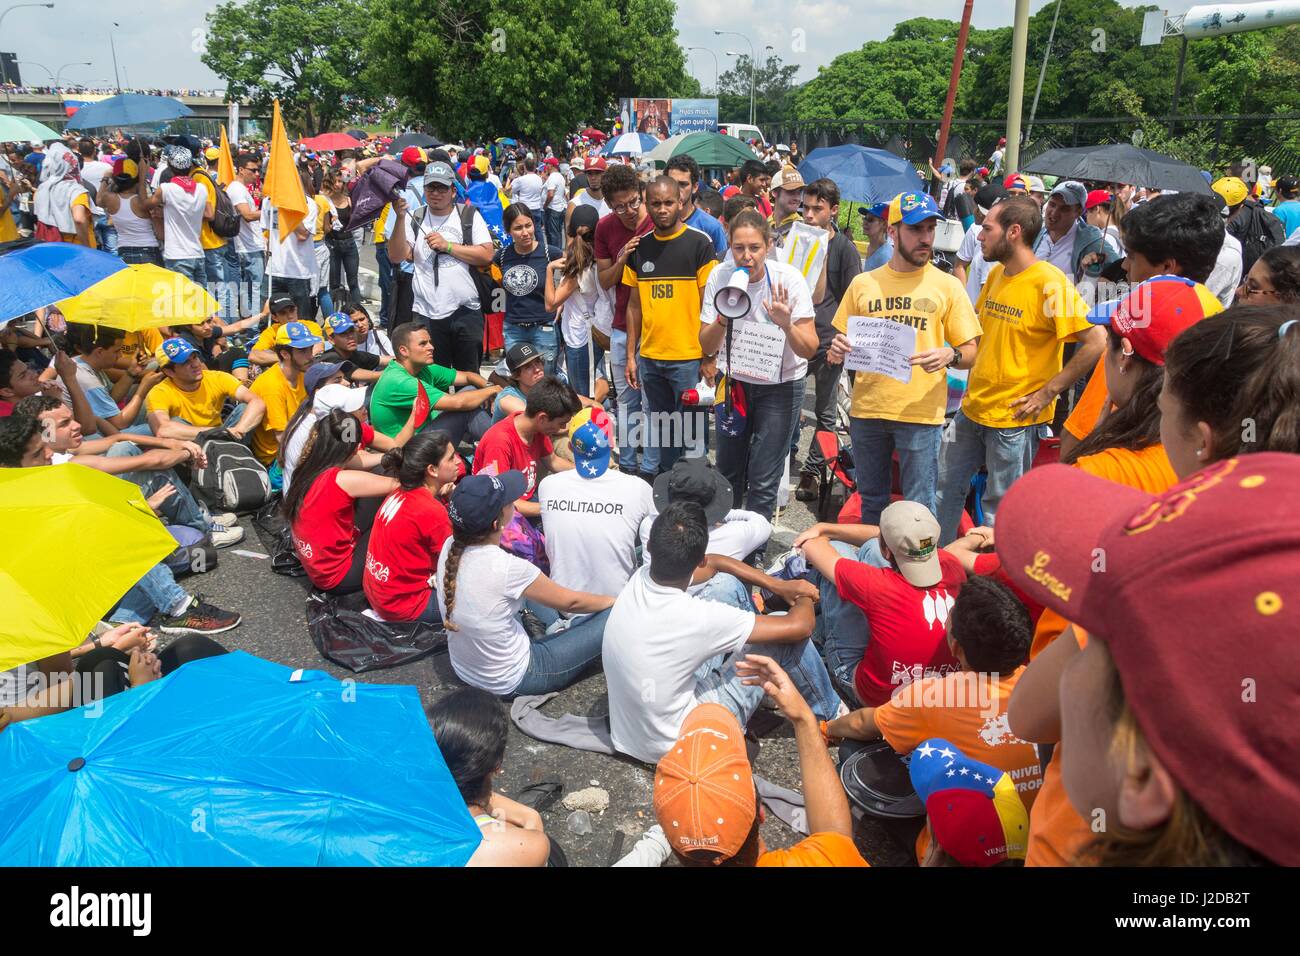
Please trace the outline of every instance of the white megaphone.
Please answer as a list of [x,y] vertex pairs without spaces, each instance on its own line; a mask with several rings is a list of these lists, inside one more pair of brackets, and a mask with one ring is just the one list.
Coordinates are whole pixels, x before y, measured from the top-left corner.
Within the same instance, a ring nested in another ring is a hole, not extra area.
[[749,272],[746,268],[737,267],[727,283],[715,293],[714,304],[716,312],[729,320],[740,319],[748,315],[751,309],[751,300],[748,292]]

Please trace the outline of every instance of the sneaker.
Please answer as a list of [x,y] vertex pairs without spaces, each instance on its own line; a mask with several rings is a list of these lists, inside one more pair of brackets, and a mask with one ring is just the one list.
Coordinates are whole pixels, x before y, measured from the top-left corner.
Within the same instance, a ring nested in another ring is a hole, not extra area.
[[228,612],[204,602],[201,595],[192,598],[191,603],[180,616],[163,616],[159,629],[163,634],[180,635],[192,634],[199,635],[213,635],[233,629],[241,623],[242,617],[237,613]]
[[214,521],[209,527],[209,533],[215,547],[220,548],[228,547],[242,541],[245,533],[243,528],[238,526],[226,527]]
[[209,519],[211,523],[220,525],[227,528],[231,528],[237,525],[238,521],[238,516],[234,513],[226,512],[228,513],[210,514]]
[[786,581],[802,578],[808,571],[807,560],[801,552],[791,549],[782,555],[765,571],[769,576]]

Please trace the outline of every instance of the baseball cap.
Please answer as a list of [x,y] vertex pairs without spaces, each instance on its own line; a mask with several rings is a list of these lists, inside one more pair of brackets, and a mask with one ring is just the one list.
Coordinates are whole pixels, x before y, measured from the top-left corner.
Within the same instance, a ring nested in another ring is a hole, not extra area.
[[865,217],[869,215],[884,220],[888,221],[889,209],[890,204],[886,202],[882,202],[872,205],[859,207],[859,214]]
[[164,341],[155,353],[155,357],[161,367],[165,367],[170,364],[183,364],[192,356],[198,353],[197,349],[186,339],[179,337],[172,337]]
[[615,440],[614,422],[606,411],[598,405],[582,406],[576,414],[571,417],[568,429],[568,434],[571,440],[578,429],[589,422],[595,424],[606,436],[611,441]]
[[1113,202],[1112,194],[1106,190],[1093,190],[1087,193],[1085,207],[1086,210],[1090,210],[1101,204],[1108,204]]
[[426,158],[423,150],[415,146],[409,146],[402,150],[400,158],[402,163],[410,168],[426,162]]
[[1025,178],[1026,186],[1029,192],[1034,193],[1034,192],[1041,193],[1046,192],[1046,188],[1044,182],[1041,177],[1030,175]]
[[133,178],[138,175],[138,166],[136,162],[126,157],[119,157],[114,160],[112,170],[112,176],[125,176]]
[[[1286,175],[1279,178],[1276,182],[1276,188],[1280,193],[1289,195],[1300,190],[1300,180],[1296,176]],[[1266,174],[1263,168],[1260,172]]]
[[1005,146],[1007,141],[1005,137],[1000,137],[998,141],[998,146]]
[[277,329],[275,337],[275,346],[288,346],[292,348],[309,348],[323,341],[321,337],[313,334],[303,322],[293,321],[284,324]]
[[588,155],[585,160],[584,165],[584,171],[604,171],[608,167],[604,157],[594,156]]
[[772,179],[771,188],[786,190],[803,190],[806,185],[801,175],[794,166],[784,166]]
[[550,166],[558,169],[560,164],[558,159],[554,157],[549,157],[544,160],[543,165]]
[[985,214],[997,203],[1009,197],[1008,191],[999,183],[988,183],[977,191],[975,197],[976,204],[980,211]]
[[323,329],[326,335],[331,336],[344,333],[355,328],[355,323],[348,314],[340,311],[334,313],[327,317],[323,325]]
[[529,363],[545,357],[531,343],[515,343],[507,350],[505,359],[508,370],[512,374],[516,373]]
[[1142,282],[1125,297],[1100,304],[1089,313],[1088,319],[1092,324],[1109,325],[1119,334],[1129,339],[1136,353],[1154,365],[1163,365],[1165,349],[1179,333],[1204,318],[1222,311],[1222,304],[1207,287],[1181,276],[1160,275]]
[[450,186],[455,182],[454,172],[448,163],[439,160],[427,166],[424,175],[424,182],[426,186],[431,183]]
[[1028,815],[1009,773],[972,759],[946,739],[932,738],[925,741],[911,753],[909,772],[915,790],[925,805],[933,835],[942,850],[963,866],[979,867],[992,866],[1007,860],[1024,860],[1027,851]]
[[592,238],[600,217],[596,208],[588,205],[580,205],[575,208],[571,214],[567,228],[567,236],[572,237],[577,235],[578,229],[585,226],[588,230],[588,239]]
[[273,314],[277,314],[286,310],[296,305],[296,300],[290,295],[283,293],[279,293],[271,296],[269,300],[269,311]]
[[[1082,208],[1086,206],[1088,199],[1088,192],[1081,182],[1069,180],[1058,183],[1052,190],[1050,196],[1058,196],[1068,205],[1073,205]],[[1043,191],[1041,180],[1036,177],[1030,177],[1029,188],[1031,192],[1039,192]]]
[[340,363],[326,363],[320,362],[310,365],[303,376],[304,389],[308,396],[312,396],[322,387],[322,383],[337,374],[342,373],[347,379],[355,369],[355,364],[345,361]]
[[683,721],[678,739],[656,765],[653,804],[656,816],[672,848],[681,855],[706,854],[725,860],[734,856],[745,844],[757,814],[756,791],[744,741],[744,733],[734,715],[719,703],[704,703],[695,707]]
[[944,218],[933,198],[926,193],[907,192],[898,194],[888,205],[888,222],[892,225],[900,224],[917,225],[929,219],[940,219]]
[[704,509],[707,524],[711,527],[724,519],[733,506],[733,490],[728,480],[704,457],[694,458],[680,458],[669,471],[659,475],[653,483],[653,497],[656,508],[661,512],[673,501],[684,500],[696,501]]
[[[313,413],[319,418],[336,409],[353,414],[365,405],[367,389],[361,388],[353,388],[341,382],[320,387],[315,391],[312,407]],[[336,365],[334,370],[326,378],[340,370]],[[313,366],[314,369],[321,366]]]
[[521,498],[527,489],[527,480],[519,470],[511,470],[498,475],[482,473],[465,477],[456,486],[448,503],[448,514],[454,526],[467,534],[479,534],[488,530],[506,505]]
[[1222,177],[1211,184],[1212,190],[1222,196],[1229,207],[1236,206],[1243,202],[1249,195],[1249,189],[1239,177]]
[[475,157],[472,166],[474,170],[484,175],[488,173],[490,169],[490,162],[486,156],[480,154]]
[[1003,184],[1004,188],[1009,191],[1018,190],[1028,191],[1028,185],[1026,179],[1018,174],[1014,173],[1009,175],[1004,179]]
[[596,422],[588,421],[573,432],[570,438],[570,448],[573,454],[576,471],[582,479],[594,479],[604,474],[608,470],[611,454],[611,446],[609,438]]
[[904,578],[913,586],[927,588],[936,585],[942,577],[938,553],[940,525],[928,508],[916,502],[901,500],[887,505],[880,517],[880,532],[883,540],[893,554]]
[[[1292,733],[1288,716],[1300,708],[1300,660],[1295,653],[1295,635],[1300,632],[1300,496],[1290,492],[1300,484],[1300,455],[1264,452],[1218,461],[1157,496],[1056,463],[1031,470],[1012,485],[999,507],[996,549],[1005,569],[1026,594],[1105,642],[1123,685],[1127,702],[1156,756],[1196,804],[1231,836],[1279,865],[1300,866],[1300,833],[1294,825],[1294,807],[1300,804],[1300,736]],[[1258,683],[1258,696],[1243,704],[1246,678]],[[1104,574],[1097,571],[1098,556],[1104,556]],[[1150,693],[1153,687],[1170,688],[1171,693]]]
[[208,147],[204,152],[205,158],[209,161],[215,161],[219,159],[221,154],[219,148],[215,147]]

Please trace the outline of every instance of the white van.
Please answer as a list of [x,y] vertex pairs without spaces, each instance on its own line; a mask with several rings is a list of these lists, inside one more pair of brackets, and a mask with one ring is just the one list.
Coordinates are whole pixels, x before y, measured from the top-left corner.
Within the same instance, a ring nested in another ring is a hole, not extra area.
[[758,127],[752,125],[735,123],[723,123],[718,125],[718,132],[727,135],[740,139],[745,142],[752,140],[757,140],[761,147],[766,147],[766,141]]

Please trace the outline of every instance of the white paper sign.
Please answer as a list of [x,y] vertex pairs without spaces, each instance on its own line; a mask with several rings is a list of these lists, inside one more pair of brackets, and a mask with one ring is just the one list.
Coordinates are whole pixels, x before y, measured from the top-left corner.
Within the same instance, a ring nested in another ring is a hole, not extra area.
[[778,260],[793,266],[801,272],[807,281],[810,291],[815,288],[825,264],[830,233],[826,230],[821,229],[796,221],[791,225],[785,240],[778,253]]
[[780,327],[774,324],[741,320],[734,323],[731,332],[732,339],[730,349],[731,365],[728,369],[726,342],[718,351],[719,369],[725,373],[743,377],[759,383],[774,384],[779,382],[786,343],[786,335]]
[[849,370],[878,373],[905,383],[910,382],[912,373],[909,357],[915,353],[916,328],[881,317],[849,316],[847,335],[853,348],[846,357],[845,366]]

